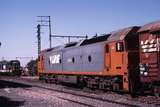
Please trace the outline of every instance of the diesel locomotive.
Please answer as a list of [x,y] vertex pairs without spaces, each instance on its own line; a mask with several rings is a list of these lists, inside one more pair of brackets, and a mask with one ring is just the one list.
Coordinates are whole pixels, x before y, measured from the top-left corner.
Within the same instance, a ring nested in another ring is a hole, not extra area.
[[140,92],[144,92],[146,90],[154,91],[158,95],[160,91],[159,89],[160,77],[160,54],[159,56],[160,21],[148,24],[141,27],[139,26],[134,26],[122,29],[106,34],[88,39],[82,40],[78,42],[73,42],[66,44],[62,46],[59,46],[41,51],[38,57],[38,72],[40,79],[44,79],[47,82],[61,82],[77,84],[78,86],[92,88],[97,89],[119,91],[121,90],[129,92],[133,95]]
[[20,61],[18,60],[12,60],[8,61],[5,60],[1,61],[0,62],[0,75],[20,75],[21,74],[21,70]]

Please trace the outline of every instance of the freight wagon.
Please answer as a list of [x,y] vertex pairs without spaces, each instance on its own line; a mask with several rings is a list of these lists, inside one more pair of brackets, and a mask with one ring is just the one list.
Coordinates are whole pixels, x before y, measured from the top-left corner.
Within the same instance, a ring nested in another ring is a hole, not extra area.
[[158,96],[160,92],[160,21],[156,21],[145,25],[141,27],[141,29],[137,32],[139,32],[139,36],[140,50],[140,79],[142,83],[142,87],[143,91],[146,90],[151,90],[156,94],[154,95]]

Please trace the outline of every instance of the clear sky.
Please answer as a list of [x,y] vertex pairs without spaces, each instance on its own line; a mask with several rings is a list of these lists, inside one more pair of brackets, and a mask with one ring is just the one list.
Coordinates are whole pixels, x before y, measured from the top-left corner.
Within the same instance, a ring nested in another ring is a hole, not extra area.
[[[126,27],[136,25],[142,25],[149,22],[160,20],[160,0],[0,0],[0,42],[2,42],[2,46],[0,48],[0,61],[4,56],[4,59],[14,59],[18,56],[32,56],[37,57],[37,50],[36,25],[38,24],[37,20],[38,20],[37,16],[42,15],[50,15],[52,23],[52,34],[67,35],[86,35],[92,36],[96,34],[96,33],[101,34],[106,33]],[[42,49],[48,48],[49,46],[48,33],[47,28],[42,28]],[[67,42],[67,40],[58,38],[59,39],[53,38],[53,46],[59,45]]]

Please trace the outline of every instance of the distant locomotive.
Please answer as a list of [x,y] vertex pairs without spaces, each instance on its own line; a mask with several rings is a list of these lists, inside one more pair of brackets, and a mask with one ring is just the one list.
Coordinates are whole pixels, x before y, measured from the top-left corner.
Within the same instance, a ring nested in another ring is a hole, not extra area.
[[3,72],[12,72],[10,69],[10,65],[8,61],[4,60],[2,61],[0,61],[0,70],[1,74]]
[[0,61],[0,74],[4,74],[5,76],[5,74],[10,75],[20,75],[21,74],[21,70],[20,61],[16,60],[7,61],[3,60],[4,61]]
[[[160,81],[159,75],[160,77],[159,58],[159,43],[159,39],[153,42],[156,52],[144,52],[145,47],[148,42],[144,42],[148,39],[159,38],[160,27],[157,28],[157,24],[160,26],[160,22],[155,22],[154,30],[155,28],[157,32],[151,33],[150,27],[147,27],[147,37],[142,37],[146,34],[144,32],[145,26],[142,27],[136,26],[129,27],[100,36],[91,38],[92,39],[86,39],[79,42],[75,42],[66,44],[66,45],[44,50],[39,54],[38,61],[38,73],[41,79],[45,79],[46,81],[74,83],[82,87],[86,87],[106,90],[110,90],[117,91],[121,90],[130,92],[133,95],[138,92],[147,90],[149,86],[155,84],[156,88],[155,91],[159,94],[158,89]],[[156,77],[152,77],[149,75],[152,71],[149,64],[150,59],[146,60],[142,57],[147,54],[150,55],[150,58],[154,58],[156,64],[153,66],[157,67],[155,71],[156,73]],[[146,50],[148,51],[148,47]]]

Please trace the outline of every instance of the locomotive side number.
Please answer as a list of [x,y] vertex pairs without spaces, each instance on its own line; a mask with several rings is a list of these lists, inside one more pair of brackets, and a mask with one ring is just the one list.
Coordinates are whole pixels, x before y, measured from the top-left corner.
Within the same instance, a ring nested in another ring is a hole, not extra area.
[[51,64],[59,64],[60,62],[60,55],[58,54],[59,55],[54,55],[49,57],[49,60]]

